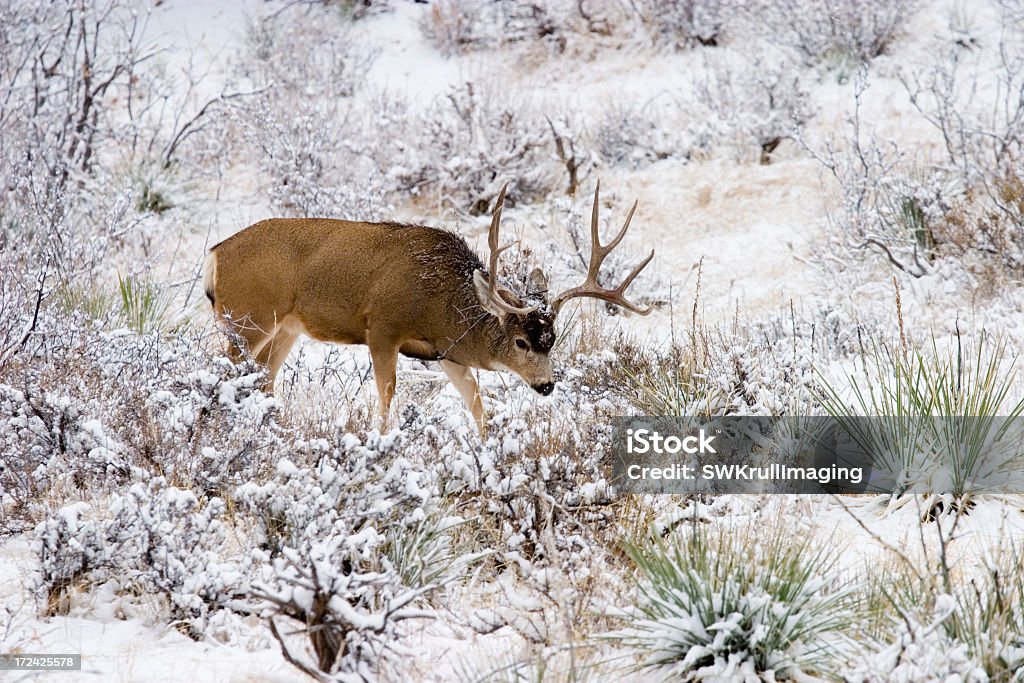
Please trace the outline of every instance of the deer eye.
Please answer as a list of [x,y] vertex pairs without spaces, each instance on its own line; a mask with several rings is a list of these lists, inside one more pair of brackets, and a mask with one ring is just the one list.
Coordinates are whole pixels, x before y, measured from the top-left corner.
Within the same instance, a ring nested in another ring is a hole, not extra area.
[[524,350],[528,349],[528,345],[527,345],[526,341],[518,337],[515,341],[517,347]]

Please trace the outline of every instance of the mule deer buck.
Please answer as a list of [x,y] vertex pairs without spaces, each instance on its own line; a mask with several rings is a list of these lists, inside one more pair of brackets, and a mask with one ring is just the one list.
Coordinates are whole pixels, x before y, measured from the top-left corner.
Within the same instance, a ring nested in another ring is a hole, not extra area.
[[555,341],[554,321],[565,302],[580,297],[597,298],[645,315],[651,311],[625,299],[625,290],[654,257],[654,250],[613,290],[600,286],[598,278],[603,261],[625,236],[637,204],[633,204],[619,233],[605,246],[598,236],[599,188],[595,189],[591,227],[592,245],[588,273],[583,283],[547,300],[547,280],[539,268],[530,273],[530,296],[519,296],[498,283],[498,258],[512,243],[499,247],[499,226],[507,183],[495,202],[488,236],[489,262],[488,269],[460,236],[445,230],[421,226],[307,218],[262,220],[212,247],[204,266],[204,286],[217,318],[233,332],[229,352],[238,361],[246,351],[269,370],[265,390],[272,391],[275,375],[301,333],[322,341],[368,345],[379,396],[381,427],[385,428],[396,383],[397,355],[437,361],[466,403],[481,433],[487,424],[477,384],[469,368],[512,371],[543,396],[554,390],[550,352]]

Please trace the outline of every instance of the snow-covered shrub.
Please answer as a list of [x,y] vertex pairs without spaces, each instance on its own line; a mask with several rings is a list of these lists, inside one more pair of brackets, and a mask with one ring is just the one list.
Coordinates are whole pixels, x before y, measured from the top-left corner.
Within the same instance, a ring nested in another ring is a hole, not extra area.
[[226,359],[199,350],[199,340],[185,335],[167,339],[155,333],[140,335],[123,330],[108,333],[86,320],[53,307],[43,307],[38,326],[47,333],[32,335],[31,357],[22,352],[0,368],[0,445],[4,449],[5,485],[29,503],[27,514],[46,502],[37,498],[44,491],[107,491],[131,479],[167,476],[173,484],[195,486],[201,491],[217,491],[231,483],[254,476],[266,468],[282,438],[275,419],[278,402],[259,391],[265,378],[261,369],[251,364],[234,365]]
[[[404,587],[393,572],[347,566],[348,553],[362,551],[361,545],[332,534],[303,551],[286,548],[280,557],[272,558],[273,578],[254,587],[253,598],[259,600],[274,636],[278,639],[286,659],[311,676],[324,680],[323,674],[338,677],[334,680],[373,681],[386,650],[399,637],[399,624],[406,619],[429,617],[429,613],[410,607],[411,603],[435,586],[431,585],[415,588]],[[292,653],[277,627],[275,617],[286,617],[304,624],[316,658],[315,665],[306,664]]]
[[911,102],[941,136],[945,158],[937,164],[937,173],[956,181],[948,183],[941,212],[923,213],[936,252],[962,259],[971,271],[994,283],[993,290],[1024,272],[1024,236],[1020,227],[1024,221],[1024,100],[1019,96],[1024,89],[1024,29],[1012,21],[1012,13],[1005,7],[1006,29],[1000,32],[998,40],[986,40],[969,52],[958,45],[936,46],[939,56],[932,64],[914,69],[901,77]]
[[46,594],[49,613],[66,612],[68,607],[66,591],[74,584],[97,585],[111,581],[116,583],[118,591],[161,595],[169,601],[171,619],[185,619],[195,633],[201,633],[204,621],[211,608],[216,608],[233,594],[237,572],[220,556],[225,540],[224,527],[219,518],[225,510],[224,503],[216,497],[202,505],[192,492],[168,486],[163,478],[156,477],[147,484],[133,484],[125,494],[112,495],[103,511],[92,512],[88,503],[77,503],[65,507],[35,527],[35,548],[41,563],[34,579],[36,589]]
[[958,192],[955,180],[940,170],[922,167],[893,142],[877,134],[863,117],[863,101],[869,86],[866,70],[860,70],[854,80],[852,111],[840,136],[828,141],[811,141],[799,130],[800,141],[834,178],[841,191],[841,203],[828,214],[829,225],[823,257],[841,269],[847,269],[871,257],[914,277],[930,275],[949,265],[939,261],[935,226],[950,208],[950,201]]
[[529,201],[543,197],[555,187],[558,179],[558,164],[553,158],[549,125],[527,102],[507,97],[496,83],[475,81],[453,87],[433,101],[426,111],[409,122],[410,138],[392,140],[395,147],[392,158],[401,161],[389,169],[388,174],[400,191],[437,198],[438,203],[477,215],[487,212],[504,183],[510,180],[509,199],[513,201]]
[[942,626],[949,618],[955,601],[946,594],[936,601],[936,609],[932,620],[920,624],[917,620],[900,621],[895,639],[860,658],[844,673],[843,680],[853,683],[871,683],[875,681],[899,681],[903,683],[930,683],[934,681],[960,681],[964,683],[987,683],[991,680],[1013,680],[990,678],[978,661],[973,658],[965,644],[950,638]]
[[795,540],[782,524],[767,533],[764,528],[707,529],[696,523],[666,541],[657,538],[639,546],[627,546],[627,552],[641,572],[641,604],[624,612],[628,626],[610,636],[638,650],[644,669],[682,681],[727,680],[730,675],[748,681],[770,681],[831,673],[833,656],[837,654],[838,638],[850,623],[849,592],[824,578],[835,565],[836,553],[814,547],[810,540]]
[[[332,443],[322,439],[302,447],[323,454],[315,468],[298,467],[288,460],[279,461],[276,476],[265,484],[248,483],[235,490],[234,498],[240,512],[258,521],[256,532],[261,545],[252,592],[252,610],[267,618],[288,659],[307,672],[317,671],[350,680],[372,680],[382,655],[400,635],[400,621],[429,614],[409,604],[453,577],[465,560],[446,551],[448,530],[458,521],[444,517],[426,472],[395,453],[403,446],[400,438],[371,435],[364,441],[351,434],[339,434]],[[315,655],[315,665],[305,664],[291,653],[274,620],[283,616],[304,623]],[[429,526],[434,532],[421,533]]]
[[745,4],[752,29],[774,43],[794,49],[809,62],[845,66],[866,62],[885,53],[893,42],[897,39],[920,4],[919,0],[860,0],[856,2],[845,0],[757,0]]
[[[404,445],[398,435],[357,437],[337,430],[331,437],[306,440],[292,433],[288,444],[272,445],[269,456],[277,460],[275,475],[265,482],[249,481],[231,490],[222,485],[230,506],[221,497],[199,497],[193,491],[169,486],[164,477],[155,477],[104,498],[101,505],[74,504],[47,518],[36,527],[36,550],[41,560],[35,587],[46,596],[50,612],[67,611],[73,587],[87,589],[103,584],[127,599],[136,594],[158,595],[168,602],[170,618],[187,624],[195,638],[204,635],[216,610],[228,609],[267,617],[289,660],[304,670],[371,680],[383,654],[395,645],[403,619],[431,616],[412,602],[461,575],[463,569],[483,554],[454,547],[450,534],[463,521],[446,513],[428,470],[396,454]],[[283,616],[305,624],[317,663],[309,669],[278,629]],[[256,547],[249,551],[231,550],[229,539],[251,539]],[[194,391],[226,385],[206,382],[196,374]],[[286,454],[304,462],[319,460],[315,466],[296,466]],[[228,506],[234,535],[226,536]]]
[[642,104],[628,102],[614,102],[604,109],[595,127],[594,134],[596,150],[608,165],[638,168],[662,159],[689,159],[693,148],[698,142],[679,120],[678,107],[669,104],[661,97]]
[[529,421],[499,412],[493,419],[503,426],[500,435],[477,447],[464,438],[438,444],[441,467],[441,484],[446,494],[470,498],[475,515],[468,515],[491,540],[487,545],[497,550],[506,561],[539,562],[552,566],[560,564],[569,571],[586,565],[586,557],[595,550],[582,534],[581,520],[587,520],[591,531],[596,532],[611,522],[611,494],[603,464],[611,439],[610,428],[601,424],[552,416],[533,416]]
[[275,208],[286,215],[339,217],[373,220],[382,212],[382,180],[366,149],[357,141],[374,138],[374,115],[356,104],[355,96],[375,55],[367,51],[352,35],[353,30],[339,14],[323,7],[293,6],[267,16],[250,28],[250,59],[240,64],[239,73],[258,92],[232,108],[234,119],[266,179],[270,198]]
[[43,482],[51,482],[56,470],[78,481],[100,482],[123,481],[131,471],[127,448],[103,421],[104,414],[94,406],[82,405],[73,396],[59,390],[43,391],[38,386],[26,383],[24,391],[0,383],[0,438],[8,477],[19,479],[16,489],[28,492],[46,487]]
[[143,59],[140,18],[129,3],[117,1],[101,6],[52,3],[37,5],[6,3],[0,10],[0,73],[4,105],[0,109],[0,126],[4,131],[4,144],[0,154],[0,173],[6,184],[0,187],[0,205],[17,194],[13,179],[34,175],[52,196],[63,191],[69,184],[89,175],[99,162],[99,146],[115,137],[120,122],[115,120],[110,95],[127,92],[132,74]]
[[956,258],[974,277],[972,282],[981,293],[992,296],[1001,293],[1009,283],[1024,274],[1024,232],[1021,228],[1024,223],[1024,163],[1015,161],[979,181],[978,185],[957,196],[949,198],[944,212],[934,219],[921,212],[920,231],[929,241],[928,246],[937,254]]
[[[190,112],[179,92],[173,92],[172,78],[145,36],[146,14],[129,1],[115,0],[102,3],[5,3],[0,9],[0,125],[4,142],[0,149],[0,244],[27,256],[27,261],[41,266],[51,280],[63,285],[93,284],[92,277],[111,268],[111,253],[151,255],[159,249],[162,226],[153,207],[168,208],[167,198],[157,199],[153,183],[141,183],[138,174],[142,168],[165,170],[162,153],[191,135],[179,117],[188,115],[194,128],[213,114]],[[198,164],[189,170],[195,176]]]
[[656,42],[665,44],[674,49],[685,49],[699,45],[714,46],[718,44],[722,34],[730,20],[736,17],[738,7],[734,0],[640,0],[631,4]]
[[556,53],[565,50],[569,6],[564,3],[532,2],[519,2],[511,0],[437,0],[423,16],[420,23],[421,33],[445,55],[451,55],[496,48],[511,44],[528,44],[539,42],[549,45]]
[[698,84],[694,101],[689,103],[692,137],[713,150],[720,146],[733,147],[740,158],[749,157],[752,152],[759,153],[760,163],[768,163],[770,154],[783,139],[790,137],[795,129],[803,124],[809,116],[806,93],[800,84],[800,71],[785,55],[766,51],[739,55],[717,51],[705,58],[704,80]]
[[1008,7],[1003,7],[1004,28],[970,51],[955,43],[932,45],[937,57],[928,63],[902,71],[900,77],[913,105],[941,135],[947,165],[956,171],[964,187],[975,187],[987,180],[994,183],[1006,169],[1019,162],[1024,151],[1024,101],[1020,96],[1024,83],[1024,29]]

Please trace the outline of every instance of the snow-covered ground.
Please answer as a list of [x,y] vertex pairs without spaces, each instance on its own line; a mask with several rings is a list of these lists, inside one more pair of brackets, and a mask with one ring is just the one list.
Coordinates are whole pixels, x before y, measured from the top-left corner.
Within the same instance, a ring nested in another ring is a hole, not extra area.
[[[1008,358],[1024,346],[1024,321],[1016,276],[1000,279],[998,291],[981,293],[983,276],[942,262],[920,278],[892,269],[877,249],[848,250],[855,235],[837,235],[846,189],[822,164],[854,150],[850,122],[860,81],[856,67],[827,62],[795,68],[806,96],[799,140],[784,138],[761,165],[759,148],[730,139],[635,164],[611,164],[592,148],[580,193],[514,205],[505,211],[505,234],[519,234],[554,273],[556,290],[578,275],[551,251],[567,250],[569,216],[588,216],[592,182],[600,177],[606,230],[619,225],[634,198],[640,204],[623,248],[633,255],[656,249],[656,260],[631,291],[648,293],[658,306],[651,316],[600,317],[608,341],[620,330],[654,353],[687,336],[695,319],[717,339],[725,339],[755,367],[763,362],[768,385],[792,364],[810,376],[810,364],[841,384],[862,359],[836,352],[797,361],[797,345],[842,313],[841,345],[898,344],[902,334],[944,350],[958,333],[967,339],[986,334],[1004,339]],[[352,23],[347,37],[374,56],[353,100],[363,106],[384,94],[421,113],[466,82],[485,84],[523,104],[574,120],[591,135],[618,106],[659,113],[665,101],[675,113],[659,134],[702,139],[719,121],[701,120],[700,88],[712,50],[743,57],[743,43],[675,50],[646,40],[594,35],[559,54],[546,47],[516,44],[446,56],[420,29],[439,10],[460,4],[393,1]],[[381,679],[410,681],[503,680],[532,680],[576,680],[578,662],[597,680],[649,680],[608,639],[590,638],[616,628],[600,611],[632,592],[620,549],[573,549],[554,566],[531,565],[523,546],[532,542],[508,520],[498,533],[504,554],[496,566],[470,570],[430,605],[436,619],[403,622],[402,656],[386,660]],[[205,622],[202,637],[190,638],[186,622],[168,623],[166,598],[110,583],[70,591],[62,614],[49,616],[34,585],[41,562],[33,531],[0,538],[0,653],[83,653],[82,672],[7,673],[11,680],[108,681],[289,681],[306,679],[285,658],[263,619],[219,612]],[[932,520],[916,499],[891,505],[886,497],[720,496],[712,502],[641,496],[627,510],[630,519],[661,523],[695,516],[715,527],[775,526],[831,547],[838,558],[825,583],[876,570],[897,555],[920,559],[922,573],[935,576],[943,565],[966,577],[982,570],[996,547],[1022,547],[1024,500],[976,495],[969,515]],[[591,400],[587,380],[575,378],[551,397],[540,398],[503,373],[480,373],[487,401],[505,434],[481,447],[458,395],[433,365],[401,360],[396,413],[445,416],[408,439],[454,461],[442,468],[444,482],[480,477],[467,497],[521,486],[530,468],[487,471],[488,457],[519,458],[538,429],[522,415],[539,410],[557,425],[602,415],[603,399]],[[937,48],[963,29],[979,51],[991,49],[1006,27],[996,5],[934,0],[921,3],[885,53],[868,62],[860,106],[861,132],[881,148],[902,150],[918,169],[938,165],[945,152],[942,137],[909,100],[905,79],[938,59]],[[150,274],[183,285],[172,291],[191,330],[211,325],[194,278],[206,247],[283,208],[260,164],[237,150],[223,150],[210,176],[166,181],[189,204],[154,220],[163,241],[148,254]],[[147,34],[172,73],[206,74],[182,105],[190,113],[218,94],[252,85],[239,73],[253,16],[285,10],[287,2],[166,0],[152,11]],[[303,341],[293,350],[276,395],[283,406],[311,405],[322,412],[303,447],[312,467],[317,439],[372,412],[375,395],[366,352]],[[369,208],[394,218],[455,228],[482,253],[489,216],[472,216],[431,195],[391,194]],[[935,661],[916,672],[890,665],[891,679],[853,671],[849,680],[984,680],[954,677],[960,652],[922,635],[914,656]],[[342,141],[366,157],[396,134],[378,119],[363,139]],[[775,339],[748,338],[754,320],[785,330]],[[211,401],[243,415],[251,406],[230,394]],[[978,68],[974,85],[984,94],[997,76]],[[612,376],[598,349],[589,349],[595,373]],[[284,428],[303,423],[305,412],[285,407]],[[371,429],[354,442],[388,452]],[[301,633],[285,636],[293,652],[305,652]],[[453,443],[429,441],[440,423]],[[706,680],[745,680],[738,669]],[[1012,379],[1011,396],[1024,397],[1024,384]],[[562,446],[551,459],[590,445]],[[72,503],[56,494],[50,512]],[[558,358],[569,375],[577,358]],[[96,436],[94,449],[118,448]],[[331,84],[308,84],[314,96]],[[159,413],[162,397],[145,406]],[[159,470],[173,480],[174,466]],[[215,377],[208,386],[231,384]]]

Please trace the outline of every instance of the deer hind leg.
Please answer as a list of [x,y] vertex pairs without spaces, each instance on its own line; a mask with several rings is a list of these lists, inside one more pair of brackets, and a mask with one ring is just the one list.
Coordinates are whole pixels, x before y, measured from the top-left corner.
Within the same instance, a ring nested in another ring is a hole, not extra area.
[[460,394],[473,416],[480,434],[484,434],[486,430],[486,417],[479,392],[479,388],[470,368],[442,358],[439,362],[442,369]]
[[367,340],[373,365],[373,372],[378,391],[379,401],[379,408],[381,431],[386,430],[391,402],[395,391],[397,359],[400,346],[388,338],[376,336],[370,333]]

